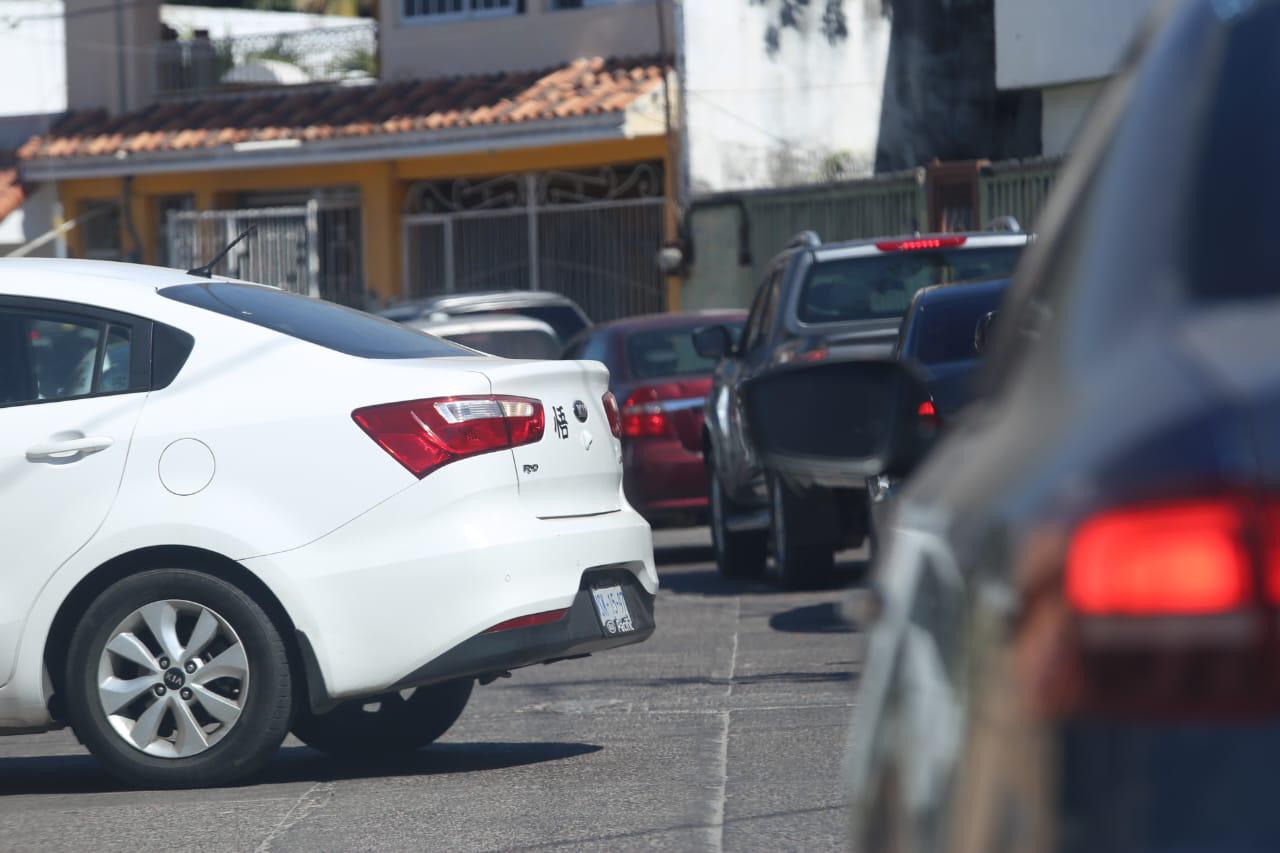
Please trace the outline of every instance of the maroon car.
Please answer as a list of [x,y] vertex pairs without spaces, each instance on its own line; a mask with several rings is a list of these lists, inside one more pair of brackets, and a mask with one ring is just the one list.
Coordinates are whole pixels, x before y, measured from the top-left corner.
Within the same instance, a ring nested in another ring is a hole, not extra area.
[[591,327],[570,342],[563,357],[601,361],[610,369],[610,388],[619,402],[622,420],[625,492],[629,502],[653,523],[699,523],[706,515],[707,495],[701,448],[701,434],[705,399],[716,363],[695,353],[691,336],[694,329],[723,323],[736,331],[742,327],[746,315],[743,310],[662,314],[633,317]]

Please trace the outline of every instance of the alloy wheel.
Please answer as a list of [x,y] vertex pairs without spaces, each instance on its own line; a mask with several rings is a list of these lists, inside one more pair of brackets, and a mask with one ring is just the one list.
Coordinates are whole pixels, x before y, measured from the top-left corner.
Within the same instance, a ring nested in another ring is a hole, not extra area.
[[149,755],[165,758],[186,758],[205,752],[224,738],[235,725],[245,707],[250,681],[248,658],[238,635],[226,619],[211,608],[186,600],[165,600],[143,605],[119,623],[111,633],[100,655],[97,683],[99,704],[115,732],[128,744]]

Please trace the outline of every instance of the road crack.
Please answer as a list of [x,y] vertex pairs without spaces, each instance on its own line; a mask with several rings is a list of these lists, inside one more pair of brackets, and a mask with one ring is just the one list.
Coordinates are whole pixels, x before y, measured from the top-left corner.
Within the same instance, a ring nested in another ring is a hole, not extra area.
[[267,853],[272,850],[276,840],[315,812],[324,807],[332,798],[334,790],[334,782],[317,782],[307,789],[290,808],[278,823],[257,847],[255,853]]
[[741,607],[741,596],[735,596],[734,601],[733,632],[731,642],[731,650],[724,701],[724,707],[720,712],[721,728],[719,742],[719,783],[713,799],[709,829],[710,849],[719,853],[723,852],[724,830],[727,790],[727,778],[730,728],[732,711],[729,707],[733,691],[739,642]]

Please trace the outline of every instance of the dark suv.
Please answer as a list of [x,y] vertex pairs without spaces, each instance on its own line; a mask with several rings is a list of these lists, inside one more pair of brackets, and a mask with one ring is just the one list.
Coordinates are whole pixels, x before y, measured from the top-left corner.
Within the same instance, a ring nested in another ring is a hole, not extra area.
[[[789,363],[891,358],[903,318],[917,290],[945,282],[1008,277],[1031,237],[1023,233],[995,232],[926,235],[824,244],[810,231],[795,238],[773,262],[757,293],[740,340],[725,327],[711,326],[695,332],[695,344],[702,356],[719,358],[706,410],[702,445],[708,473],[710,519],[716,560],[721,574],[739,577],[759,576],[765,568],[766,547],[771,536],[776,567],[784,582],[794,586],[822,582],[831,575],[835,550],[860,544],[868,531],[866,482],[856,479],[801,480],[764,470],[743,427],[740,391],[742,382]],[[809,417],[809,411],[795,411],[795,418]]]

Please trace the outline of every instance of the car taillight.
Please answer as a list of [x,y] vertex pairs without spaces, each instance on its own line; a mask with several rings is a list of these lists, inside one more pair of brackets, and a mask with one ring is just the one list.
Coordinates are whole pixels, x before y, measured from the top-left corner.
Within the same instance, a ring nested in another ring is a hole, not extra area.
[[622,422],[619,407],[615,396],[610,391],[606,391],[602,398],[603,404],[612,435],[616,438],[620,438],[622,434]]
[[1022,640],[1025,683],[1033,687],[1032,703],[1051,715],[1078,714],[1202,719],[1206,717],[1271,715],[1280,711],[1280,539],[1279,516],[1248,494],[1223,494],[1111,508],[1081,521],[1055,558],[1045,551],[1018,570],[1026,578],[1046,575],[1032,563],[1051,558],[1062,568],[1061,599],[1051,586],[1034,585],[1029,591]]
[[621,410],[621,431],[623,436],[630,438],[670,436],[676,434],[671,416],[674,412],[703,406],[710,380],[699,382],[674,382],[637,388],[629,394]]
[[912,251],[943,248],[954,248],[964,245],[968,238],[964,236],[946,236],[942,237],[919,238],[902,240],[880,241],[875,243],[876,248],[883,252],[904,251]]
[[1249,605],[1255,598],[1254,572],[1247,544],[1249,520],[1239,506],[1228,502],[1203,501],[1109,512],[1086,521],[1076,532],[1069,547],[1066,569],[1066,590],[1069,603],[1082,614],[1144,616],[1212,614],[1228,612]]
[[361,408],[352,413],[353,420],[377,443],[414,475],[420,478],[448,463],[470,456],[537,442],[542,438],[545,426],[543,406],[538,400],[506,396],[461,396],[407,401]]

